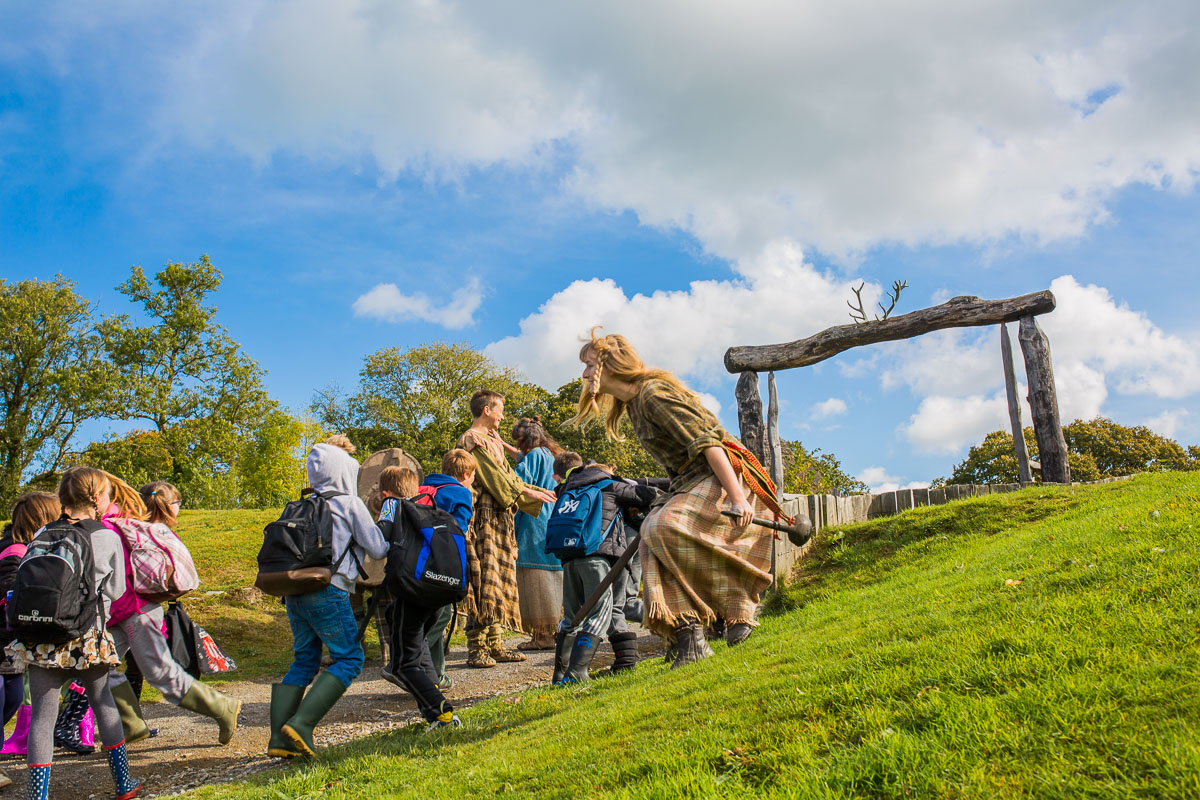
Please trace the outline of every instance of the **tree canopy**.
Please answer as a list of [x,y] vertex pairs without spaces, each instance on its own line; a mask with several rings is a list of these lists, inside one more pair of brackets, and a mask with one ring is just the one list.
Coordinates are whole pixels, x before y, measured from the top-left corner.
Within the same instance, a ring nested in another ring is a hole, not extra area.
[[[1186,449],[1177,443],[1155,433],[1145,426],[1122,426],[1108,419],[1098,417],[1090,421],[1076,420],[1062,429],[1068,446],[1068,457],[1073,480],[1088,481],[1152,471],[1200,469],[1200,448],[1192,447]],[[966,484],[1016,483],[1020,479],[1011,434],[1004,431],[995,431],[986,435],[980,444],[972,447],[964,461],[957,465],[947,483]],[[1023,432],[1030,457],[1036,460],[1038,451],[1032,427],[1026,427]]]

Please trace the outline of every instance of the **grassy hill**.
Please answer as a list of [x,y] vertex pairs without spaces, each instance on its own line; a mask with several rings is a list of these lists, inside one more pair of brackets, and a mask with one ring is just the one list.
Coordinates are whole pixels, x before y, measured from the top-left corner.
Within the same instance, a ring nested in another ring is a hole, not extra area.
[[[418,796],[432,798],[499,792],[550,797],[949,797],[1200,797],[1200,622],[1196,582],[1200,569],[1200,474],[1147,475],[1122,483],[1070,488],[1044,487],[923,509],[826,533],[794,582],[774,597],[760,630],[736,650],[717,644],[715,657],[674,672],[655,660],[622,677],[600,680],[585,688],[543,688],[470,708],[460,730],[424,737],[416,726],[328,751],[315,765],[296,767],[282,778],[208,788],[191,796],[206,798]],[[187,518],[188,531],[201,535],[202,514]],[[219,542],[225,523],[213,523],[206,535]],[[217,563],[205,575],[239,574]]]

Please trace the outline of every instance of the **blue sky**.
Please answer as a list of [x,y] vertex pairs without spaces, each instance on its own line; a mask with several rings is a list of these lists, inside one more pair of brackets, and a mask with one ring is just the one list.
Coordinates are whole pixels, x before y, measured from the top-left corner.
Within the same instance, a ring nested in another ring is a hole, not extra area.
[[[1196,322],[1200,149],[1200,75],[1194,3],[1020,3],[883,5],[659,3],[633,9],[412,3],[241,3],[163,6],[128,1],[99,12],[71,4],[0,8],[0,276],[10,280],[66,274],[107,314],[130,310],[114,289],[135,263],[149,271],[208,253],[226,277],[217,301],[222,323],[265,368],[271,394],[296,410],[328,382],[352,387],[364,355],[381,347],[464,340],[552,388],[575,376],[578,338],[593,323],[632,336],[649,361],[677,370],[714,401],[734,429],[733,380],[720,366],[726,346],[796,339],[848,320],[844,303],[861,280],[872,298],[900,277],[910,283],[897,312],[914,310],[963,293],[995,299],[1054,287],[1060,308],[1041,320],[1051,339],[1065,418],[1101,414],[1193,443],[1200,441],[1200,325]],[[971,443],[1004,424],[997,331],[980,329],[850,352],[815,367],[780,374],[783,434],[830,452],[874,486],[924,482],[949,472]]]

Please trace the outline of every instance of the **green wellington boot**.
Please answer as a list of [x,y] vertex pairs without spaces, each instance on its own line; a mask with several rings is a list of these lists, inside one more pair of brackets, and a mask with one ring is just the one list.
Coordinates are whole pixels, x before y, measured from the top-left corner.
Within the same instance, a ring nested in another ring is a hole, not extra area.
[[150,736],[150,730],[142,715],[139,701],[128,681],[122,680],[118,682],[109,681],[109,685],[112,697],[117,707],[125,734],[125,740],[127,744],[143,740]]
[[282,732],[282,726],[296,713],[304,694],[304,687],[276,683],[271,686],[270,721],[270,736],[267,753],[269,757],[288,758],[304,755]]
[[347,689],[338,679],[324,671],[315,680],[294,714],[282,727],[282,732],[305,757],[315,757],[316,753],[313,741],[313,730]]
[[229,697],[196,679],[179,703],[180,707],[215,720],[219,726],[219,744],[226,745],[233,738],[238,726],[238,716],[242,707],[242,701]]

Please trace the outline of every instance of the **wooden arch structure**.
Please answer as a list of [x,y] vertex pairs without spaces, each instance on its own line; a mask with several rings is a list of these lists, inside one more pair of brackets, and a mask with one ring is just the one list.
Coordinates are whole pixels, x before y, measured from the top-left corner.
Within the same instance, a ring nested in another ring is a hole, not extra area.
[[[956,297],[943,304],[891,318],[833,327],[805,339],[774,345],[729,347],[723,361],[728,371],[740,375],[736,391],[741,441],[768,466],[777,485],[782,481],[782,454],[778,430],[778,400],[773,371],[812,365],[852,348],[875,343],[905,339],[945,328],[999,325],[1009,413],[1022,483],[1032,482],[1031,464],[1026,452],[1009,337],[1005,322],[1019,322],[1018,336],[1025,362],[1033,427],[1039,450],[1041,475],[1044,482],[1070,483],[1070,476],[1065,439],[1061,428],[1048,340],[1034,317],[1054,310],[1057,301],[1049,290],[1006,299],[987,302],[976,297]],[[765,424],[758,377],[762,371],[768,371],[769,407]]]

